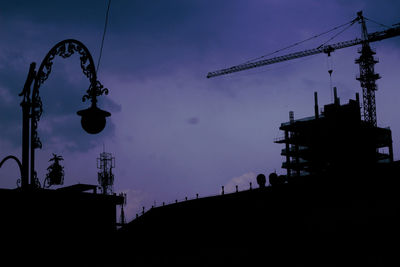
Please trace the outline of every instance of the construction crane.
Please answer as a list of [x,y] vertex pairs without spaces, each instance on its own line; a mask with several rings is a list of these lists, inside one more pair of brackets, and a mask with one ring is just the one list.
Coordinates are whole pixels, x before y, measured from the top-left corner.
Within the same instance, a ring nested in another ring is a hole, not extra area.
[[375,53],[371,48],[369,43],[379,41],[400,35],[400,25],[398,24],[394,25],[386,30],[368,34],[365,22],[365,18],[360,10],[355,19],[350,22],[351,25],[358,21],[361,25],[362,32],[361,39],[357,38],[353,40],[327,45],[322,45],[316,48],[288,54],[280,56],[261,60],[237,65],[232,67],[207,73],[207,78],[211,78],[254,68],[281,62],[322,53],[329,54],[336,50],[361,44],[360,57],[355,61],[360,67],[360,76],[356,79],[360,81],[363,93],[363,112],[364,120],[373,126],[377,126],[375,92],[377,88],[375,81],[381,77],[374,72],[374,66],[377,61],[373,56]]

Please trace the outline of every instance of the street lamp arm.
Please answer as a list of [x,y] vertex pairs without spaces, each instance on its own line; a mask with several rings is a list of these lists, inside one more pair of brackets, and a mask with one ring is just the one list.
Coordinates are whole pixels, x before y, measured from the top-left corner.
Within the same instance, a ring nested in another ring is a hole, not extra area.
[[93,84],[97,79],[94,62],[92,57],[88,49],[84,44],[77,40],[72,39],[68,39],[60,42],[55,45],[47,54],[43,60],[38,70],[38,74],[36,82],[38,88],[48,77],[50,75],[53,62],[52,62],[56,55],[66,58],[70,57],[74,52],[78,52],[81,56],[81,67],[84,73],[89,79]]
[[90,53],[87,47],[81,42],[77,40],[73,39],[66,39],[56,44],[47,54],[43,60],[37,72],[37,77],[34,85],[33,94],[39,94],[36,92],[39,88],[47,79],[49,77],[55,56],[58,55],[63,58],[67,58],[76,52],[80,55],[80,64],[83,72],[90,82],[90,86],[87,91],[87,95],[83,96],[83,101],[90,98],[94,101],[94,97],[102,95],[103,93],[108,94],[108,89],[103,87],[97,79],[97,74],[95,68],[95,64],[93,58]]
[[83,103],[89,98],[95,106],[97,101],[96,97],[104,94],[108,95],[108,89],[103,87],[103,86],[97,79],[97,75],[94,61],[87,47],[80,41],[73,39],[66,39],[56,44],[47,54],[41,63],[37,73],[32,92],[32,130],[32,141],[31,145],[35,148],[41,148],[42,146],[41,142],[37,134],[37,125],[43,111],[42,102],[39,93],[39,88],[48,78],[51,72],[54,58],[58,55],[64,58],[68,58],[76,52],[80,55],[80,64],[83,72],[90,82],[90,85],[86,93],[82,98]]
[[10,155],[6,157],[0,162],[0,169],[6,160],[7,161],[9,159],[14,159],[17,163],[19,167],[21,176],[21,178],[23,174],[22,171],[22,164],[18,158],[12,155]]

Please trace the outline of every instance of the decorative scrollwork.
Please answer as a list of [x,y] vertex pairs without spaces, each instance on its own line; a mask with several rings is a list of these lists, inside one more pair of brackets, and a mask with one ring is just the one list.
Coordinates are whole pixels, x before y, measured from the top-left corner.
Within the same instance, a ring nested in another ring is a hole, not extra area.
[[40,66],[37,79],[38,81],[37,88],[47,80],[51,72],[51,70],[55,56],[58,55],[64,58],[68,58],[76,52],[80,55],[81,68],[86,77],[89,78],[91,83],[95,82],[96,76],[93,60],[87,48],[83,44],[78,41],[72,39],[68,39],[59,43],[50,50]]
[[90,99],[93,101],[95,97],[105,94],[106,95],[108,95],[109,91],[106,87],[105,89],[104,86],[98,81],[97,80],[93,87],[93,84],[90,85],[88,90],[85,92],[88,93],[84,95],[82,99],[83,103],[84,102],[88,99]]
[[34,186],[36,188],[41,188],[41,184],[38,178],[37,173],[38,172],[34,171],[34,178],[33,176]]
[[32,106],[33,114],[33,115],[37,121],[39,121],[43,111],[43,105],[40,96],[36,95],[35,97],[34,95],[35,102],[34,100]]
[[41,149],[42,148],[42,144],[39,137],[37,132],[38,122],[39,121],[42,114],[43,110],[42,102],[40,97],[38,94],[34,94],[32,98],[33,99],[32,104],[32,115],[31,113],[32,118],[31,122],[32,132],[33,133],[32,138],[32,144],[33,148],[37,148]]
[[83,103],[88,99],[95,103],[96,101],[96,97],[104,94],[108,95],[108,89],[103,87],[103,85],[97,80],[97,76],[93,59],[88,49],[79,41],[72,39],[67,39],[56,44],[48,53],[42,62],[38,70],[32,93],[32,124],[33,132],[32,139],[33,143],[32,144],[34,148],[41,148],[42,146],[36,130],[37,128],[37,122],[39,121],[43,111],[42,102],[39,96],[39,88],[48,78],[51,72],[54,58],[58,55],[64,58],[68,58],[76,52],[80,55],[80,62],[81,68],[85,76],[89,79],[90,83],[89,89],[86,92],[82,99]]
[[[37,132],[35,129],[34,134],[32,138],[32,144],[33,148],[37,149],[36,148],[42,149],[40,148],[42,148],[42,144],[39,137],[38,136]],[[36,123],[36,127],[37,129],[37,125]]]

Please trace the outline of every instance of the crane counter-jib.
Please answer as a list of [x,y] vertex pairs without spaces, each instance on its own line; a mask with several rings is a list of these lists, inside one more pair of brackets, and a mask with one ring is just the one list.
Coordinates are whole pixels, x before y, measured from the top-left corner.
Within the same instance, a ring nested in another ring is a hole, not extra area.
[[[241,71],[258,67],[286,61],[293,59],[309,56],[321,53],[330,53],[335,50],[344,48],[360,44],[364,41],[358,38],[353,40],[341,42],[330,45],[326,45],[311,49],[271,58],[248,63],[237,65],[232,67],[211,72],[207,73],[207,78],[210,78],[223,75]],[[380,31],[368,34],[368,42],[373,42],[382,40],[400,35],[400,26],[392,28],[390,28],[384,31]]]

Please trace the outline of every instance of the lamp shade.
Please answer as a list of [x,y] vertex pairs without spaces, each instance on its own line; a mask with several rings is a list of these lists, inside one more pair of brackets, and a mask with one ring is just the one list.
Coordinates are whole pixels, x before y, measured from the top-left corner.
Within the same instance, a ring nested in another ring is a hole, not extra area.
[[76,113],[80,116],[81,116],[81,123],[82,127],[87,133],[91,134],[95,134],[99,133],[105,128],[106,122],[106,117],[112,116],[109,112],[99,109],[95,104],[91,104],[93,105],[87,109],[81,110]]

